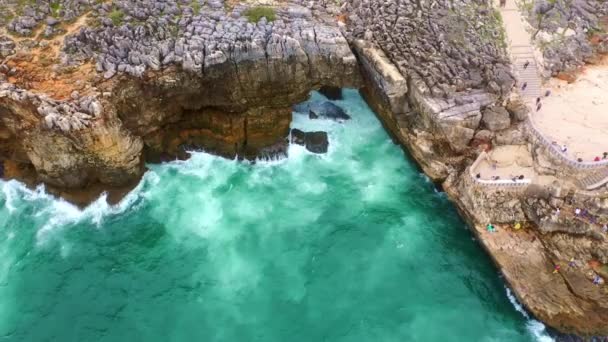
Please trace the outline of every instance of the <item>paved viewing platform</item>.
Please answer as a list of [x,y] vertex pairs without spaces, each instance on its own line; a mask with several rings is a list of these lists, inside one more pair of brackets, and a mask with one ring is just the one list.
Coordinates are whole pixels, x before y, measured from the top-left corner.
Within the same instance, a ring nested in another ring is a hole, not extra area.
[[[538,55],[532,43],[528,25],[516,1],[508,0],[503,8],[497,1],[495,3],[502,17],[507,41],[507,47],[512,63],[518,91],[529,109],[528,129],[537,144],[542,144],[548,154],[557,159],[566,167],[576,170],[586,171],[575,183],[584,190],[592,190],[608,183],[608,99],[605,95],[608,91],[608,62],[588,67],[582,71],[577,81],[570,83],[556,79],[543,82]],[[532,169],[518,164],[516,160],[522,158],[516,153],[511,154],[507,152],[500,155],[503,164],[509,165],[508,169],[499,170],[494,163],[492,169],[487,169],[491,154],[480,157],[471,171],[472,177],[482,173],[492,173],[492,177],[501,177],[500,181],[491,179],[477,178],[478,183],[504,183],[504,176],[524,175],[526,180],[538,179]],[[502,170],[508,174],[502,175]]]

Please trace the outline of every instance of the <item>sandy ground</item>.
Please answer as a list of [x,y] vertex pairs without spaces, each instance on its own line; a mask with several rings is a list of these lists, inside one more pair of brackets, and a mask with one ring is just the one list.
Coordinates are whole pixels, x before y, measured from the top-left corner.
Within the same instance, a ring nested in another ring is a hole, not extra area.
[[551,90],[552,94],[548,97],[542,99],[542,107],[540,111],[533,113],[532,118],[535,124],[551,141],[555,141],[559,146],[566,145],[568,149],[567,155],[574,159],[581,158],[585,161],[592,161],[597,156],[602,157],[603,152],[608,152],[608,58],[600,65],[587,67],[577,81],[571,84],[553,78],[547,85]]
[[486,180],[490,180],[495,176],[499,176],[501,180],[509,180],[516,176],[522,175],[527,179],[534,179],[535,173],[532,164],[532,156],[525,145],[518,146],[510,145],[505,146],[501,146],[489,152],[489,160],[481,161],[473,173],[481,175],[480,179]]

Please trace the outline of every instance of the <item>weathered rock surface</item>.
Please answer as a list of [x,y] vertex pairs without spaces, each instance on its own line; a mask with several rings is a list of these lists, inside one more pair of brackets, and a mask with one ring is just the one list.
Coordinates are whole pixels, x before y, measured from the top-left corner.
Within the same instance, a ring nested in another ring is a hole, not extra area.
[[78,103],[63,103],[54,101],[17,88],[6,83],[0,86],[0,125],[6,137],[2,142],[4,151],[3,158],[22,164],[31,164],[37,172],[38,180],[59,188],[80,188],[86,185],[97,184],[104,184],[109,187],[120,187],[137,181],[143,172],[143,165],[141,155],[143,144],[141,139],[123,128],[112,111],[112,107],[92,98],[84,98]]
[[361,39],[372,42],[386,54],[402,75],[416,75],[420,82],[421,92],[435,96],[450,95],[470,89],[488,89],[497,94],[508,94],[514,82],[504,48],[502,37],[502,28],[498,17],[488,2],[483,0],[463,1],[454,1],[442,0],[429,2],[411,1],[352,0],[344,3],[343,9],[348,19],[348,32],[351,39]]
[[[364,77],[363,93],[393,137],[409,150],[430,178],[442,185],[471,224],[476,235],[500,269],[517,296],[533,314],[559,331],[608,335],[608,302],[606,288],[590,282],[594,275],[604,275],[608,257],[607,239],[596,226],[566,216],[553,218],[556,207],[572,211],[575,205],[588,209],[593,217],[608,216],[608,198],[604,192],[579,192],[572,183],[506,188],[481,186],[467,172],[480,151],[498,145],[530,144],[536,173],[562,177],[564,170],[525,133],[526,107],[510,94],[514,84],[499,18],[488,1],[349,0],[338,8],[333,0],[281,2],[276,8],[276,20],[249,21],[244,14],[249,5],[222,1],[76,1],[32,2],[1,0],[0,24],[10,32],[11,38],[0,32],[0,161],[4,176],[45,182],[62,195],[69,196],[65,189],[80,190],[92,185],[99,191],[127,185],[142,176],[144,159],[156,161],[187,157],[185,151],[201,149],[229,157],[271,157],[286,154],[292,105],[306,99],[310,90],[326,86],[359,86],[359,65]],[[606,11],[605,3],[594,0],[576,0],[570,8],[565,1],[537,1],[532,18],[563,18],[565,25],[548,26],[551,20],[543,21],[539,35],[563,31],[567,48],[552,59],[557,47],[550,46],[544,53],[552,73],[589,60],[588,53],[605,49],[601,33],[584,40],[581,32],[597,26]],[[327,133],[291,131],[291,139],[317,154],[328,150]],[[302,109],[303,114],[325,115],[345,119],[343,111],[322,107]],[[497,234],[486,233],[482,225],[491,222],[500,227]],[[525,223],[521,231],[511,229],[513,222]],[[324,91],[328,99],[337,98],[335,91]],[[554,265],[562,265],[562,272],[553,273]],[[565,267],[573,259],[575,266]]]
[[545,69],[553,76],[563,73],[570,73],[586,63],[594,63],[598,61],[597,54],[608,54],[608,35],[605,31],[608,27],[608,2],[600,0],[558,0],[554,1],[532,0],[527,7],[527,18],[533,32],[533,37],[543,55]]
[[[186,149],[203,150],[231,158],[272,157],[285,154],[291,119],[291,106],[306,99],[311,90],[326,86],[334,87],[357,86],[359,82],[357,61],[336,23],[313,15],[310,9],[295,3],[276,7],[276,20],[251,22],[242,13],[249,7],[244,3],[230,9],[220,1],[194,4],[170,0],[162,2],[134,1],[115,1],[111,4],[94,1],[69,2],[59,1],[61,8],[18,3],[10,5],[16,15],[6,28],[15,34],[28,36],[43,26],[59,38],[47,42],[31,39],[19,40],[18,45],[6,38],[0,39],[0,52],[5,57],[0,63],[0,82],[6,82],[0,93],[1,128],[10,137],[0,141],[0,159],[33,171],[35,179],[60,188],[80,189],[94,183],[116,186],[130,183],[144,172],[143,160],[158,161],[187,157]],[[332,107],[328,114],[344,120],[345,114]],[[27,92],[32,85],[37,92],[48,91],[54,98]],[[320,152],[325,147],[317,141],[310,148]],[[25,126],[22,117],[29,118]]]
[[[428,176],[442,185],[470,223],[476,236],[500,269],[519,300],[538,318],[560,331],[588,336],[608,334],[606,325],[608,302],[606,288],[592,284],[590,275],[601,274],[603,268],[589,265],[603,265],[608,248],[605,239],[599,239],[598,228],[585,223],[556,225],[543,223],[558,206],[567,211],[565,204],[577,196],[575,189],[556,191],[544,186],[516,187],[487,186],[478,184],[468,172],[468,167],[476,160],[478,148],[485,150],[497,145],[531,144],[525,124],[528,111],[524,104],[514,96],[493,95],[483,89],[454,92],[447,99],[426,90],[426,82],[420,81],[418,72],[396,66],[401,60],[379,50],[385,44],[376,42],[376,31],[366,37],[372,42],[354,41],[355,50],[361,62],[365,85],[363,94],[391,133],[414,157]],[[577,204],[600,214],[599,206],[585,200]],[[498,226],[498,233],[490,234],[484,230],[488,222]],[[517,232],[512,226],[521,221],[525,228]],[[394,49],[405,49],[409,44],[395,44]],[[549,173],[542,171],[543,175],[561,173],[553,167]],[[553,273],[555,265],[561,265],[563,272]],[[383,5],[367,1],[369,7],[379,7]],[[578,266],[567,268],[572,258]],[[534,169],[541,173],[535,156]],[[386,29],[384,39],[391,35]],[[399,5],[387,4],[390,9]],[[486,89],[493,90],[489,82]]]
[[330,102],[323,102],[321,103],[311,103],[309,110],[309,117],[312,119],[325,118],[334,120],[338,121],[342,121],[349,120],[350,116],[340,107]]
[[482,121],[485,127],[491,131],[495,131],[494,132],[502,130],[507,129],[511,124],[509,113],[505,108],[499,106],[487,107],[483,112]]
[[319,131],[313,132],[304,132],[298,129],[291,129],[291,142],[300,145],[305,146],[308,151],[319,154],[327,153],[329,144],[328,137],[327,133]]

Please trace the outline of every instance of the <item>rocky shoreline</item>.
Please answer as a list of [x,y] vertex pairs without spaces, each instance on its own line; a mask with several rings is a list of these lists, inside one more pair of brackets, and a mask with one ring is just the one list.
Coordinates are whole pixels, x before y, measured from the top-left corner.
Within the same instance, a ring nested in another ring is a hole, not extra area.
[[[528,110],[516,91],[512,94],[476,89],[452,93],[446,98],[439,97],[418,81],[417,73],[404,73],[394,64],[395,57],[386,54],[384,37],[371,43],[362,39],[354,41],[355,50],[361,62],[364,81],[363,94],[395,139],[405,147],[429,177],[442,186],[468,223],[477,239],[493,260],[518,299],[536,317],[562,333],[574,333],[582,337],[608,335],[605,322],[608,317],[608,300],[606,288],[591,281],[606,278],[607,240],[595,223],[586,222],[572,214],[576,208],[585,208],[594,222],[605,221],[608,195],[605,186],[590,192],[580,188],[580,181],[588,171],[567,165],[539,140],[527,123]],[[534,181],[480,181],[478,172],[472,170],[485,152],[513,147],[532,151],[524,158],[526,167],[536,173]],[[381,25],[378,32],[367,33],[367,38],[400,33],[393,28],[387,32]],[[485,226],[489,224],[499,229],[489,232]],[[378,10],[383,5],[365,7]]]
[[[327,137],[321,132],[290,131],[292,106],[306,99],[310,91],[325,86],[358,88],[396,141],[406,148],[432,181],[441,184],[470,225],[474,234],[499,268],[518,299],[539,319],[561,332],[590,336],[608,335],[608,291],[606,285],[595,286],[586,275],[608,278],[608,239],[592,225],[566,215],[567,208],[583,207],[599,220],[608,216],[608,192],[605,186],[592,192],[579,188],[580,179],[591,172],[566,165],[546,149],[527,125],[528,109],[514,89],[515,81],[499,16],[489,1],[439,1],[427,3],[405,1],[351,0],[338,7],[334,1],[271,3],[273,21],[264,17],[253,23],[246,13],[259,2],[182,2],[81,1],[76,5],[68,0],[60,9],[1,0],[0,7],[15,11],[0,35],[0,152],[5,178],[17,178],[33,186],[43,181],[50,191],[82,206],[109,189],[111,201],[116,201],[144,175],[146,163],[186,157],[185,149],[200,149],[230,158],[271,157],[285,152],[289,139],[319,154],[327,150]],[[517,146],[530,152],[519,159],[543,181],[502,185],[480,182],[472,172],[486,152]],[[497,234],[485,230],[487,223],[498,226]],[[554,214],[556,207],[565,211],[561,217]],[[553,273],[555,265],[562,265],[562,271]],[[314,116],[317,109],[306,108]],[[523,223],[524,229],[511,228]]]
[[[268,23],[264,18],[253,24],[240,14],[248,7],[239,5],[228,12],[221,2],[181,8],[178,20],[173,1],[158,7],[152,2],[116,1],[112,4],[92,2],[75,12],[82,14],[75,22],[67,8],[56,15],[69,34],[48,39],[4,36],[6,57],[1,63],[0,111],[4,119],[0,128],[6,137],[0,144],[5,152],[5,177],[25,179],[31,184],[42,181],[54,192],[64,194],[85,188],[96,189],[82,199],[81,204],[89,203],[105,188],[121,188],[135,183],[144,173],[144,161],[154,162],[187,157],[186,149],[200,149],[227,157],[252,159],[284,153],[287,146],[292,105],[306,99],[310,91],[323,86],[358,87],[359,78],[356,60],[338,26],[323,23],[321,19],[313,19],[311,10],[296,4],[276,9],[277,20]],[[41,15],[25,15],[46,9],[27,5],[22,10],[24,16],[13,19],[6,27],[16,33],[35,34],[20,28]],[[121,13],[121,23],[110,21],[115,13]],[[100,22],[99,26],[91,25],[90,21]],[[74,82],[68,75],[77,75]]]

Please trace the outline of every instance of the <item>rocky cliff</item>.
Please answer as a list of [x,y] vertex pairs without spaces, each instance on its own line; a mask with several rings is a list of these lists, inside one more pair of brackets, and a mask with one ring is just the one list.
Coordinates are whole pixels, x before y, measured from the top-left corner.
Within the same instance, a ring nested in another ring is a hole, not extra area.
[[[6,27],[9,33],[0,39],[3,59],[0,65],[0,81],[4,81],[0,93],[0,108],[5,136],[2,155],[8,175],[27,179],[32,183],[43,181],[53,189],[112,188],[133,184],[144,172],[144,160],[153,161],[187,157],[186,149],[201,149],[231,158],[272,157],[286,152],[292,105],[306,99],[311,90],[323,86],[357,86],[359,77],[356,60],[335,21],[313,15],[311,10],[294,3],[263,9],[272,11],[272,21],[264,17],[252,19],[246,15],[253,5],[241,4],[231,7],[221,2],[191,2],[187,5],[177,1],[152,2],[148,1],[76,2],[64,1],[58,8],[35,4],[4,4],[16,14]],[[96,196],[99,191],[94,191],[84,202]]]
[[[5,176],[46,183],[50,190],[83,204],[105,190],[119,190],[136,182],[144,171],[144,162],[185,157],[186,149],[202,149],[228,157],[254,158],[285,153],[292,105],[305,99],[310,90],[323,86],[362,86],[363,94],[396,140],[409,150],[427,174],[447,191],[518,297],[534,315],[559,331],[584,335],[607,335],[608,300],[606,287],[592,282],[607,277],[608,246],[605,234],[594,224],[608,215],[608,193],[605,188],[592,192],[580,190],[580,172],[562,164],[536,141],[525,121],[529,110],[513,90],[515,80],[507,53],[500,17],[488,0],[415,1],[405,0],[297,1],[112,1],[82,1],[31,2],[0,0],[0,24],[6,27],[0,37],[0,151]],[[526,171],[538,175],[538,185],[515,181],[507,187],[476,178],[472,169],[480,164],[484,155],[503,147],[527,151],[520,161]],[[581,14],[588,21],[598,22],[587,7],[578,7],[567,13]],[[554,8],[540,11],[550,16],[567,8],[553,1]],[[585,220],[571,215],[576,207],[586,209]],[[486,223],[499,227],[497,233],[485,230]],[[304,140],[305,132],[296,132],[295,140]]]
[[526,14],[530,30],[537,47],[543,56],[545,69],[549,75],[562,77],[567,80],[572,79],[573,75],[578,69],[586,64],[599,62],[598,54],[604,54],[608,52],[608,37],[606,33],[608,26],[608,5],[605,1],[589,0],[561,0],[551,1],[527,0],[522,2],[522,8]]
[[[493,21],[494,11],[488,2],[427,2],[361,0],[350,2],[343,8],[348,19],[348,35],[360,61],[365,86],[363,93],[391,133],[416,159],[426,174],[442,186],[467,220],[478,240],[495,262],[518,298],[534,316],[563,333],[574,333],[579,336],[608,335],[608,291],[605,285],[608,246],[606,233],[598,223],[606,221],[608,194],[605,187],[592,192],[582,190],[578,182],[588,172],[565,164],[537,140],[526,122],[528,109],[515,90],[506,52],[501,41],[500,20]],[[501,160],[497,151],[493,168],[480,167],[483,155],[502,149],[529,151],[515,156],[516,160]],[[503,166],[511,172],[527,173],[532,178],[520,182],[516,180],[482,180],[490,172],[498,173]],[[484,63],[468,64],[470,56],[479,56]],[[459,32],[466,32],[467,45],[460,45]],[[585,208],[585,215],[575,215],[576,208]],[[485,228],[490,223],[492,232]]]

